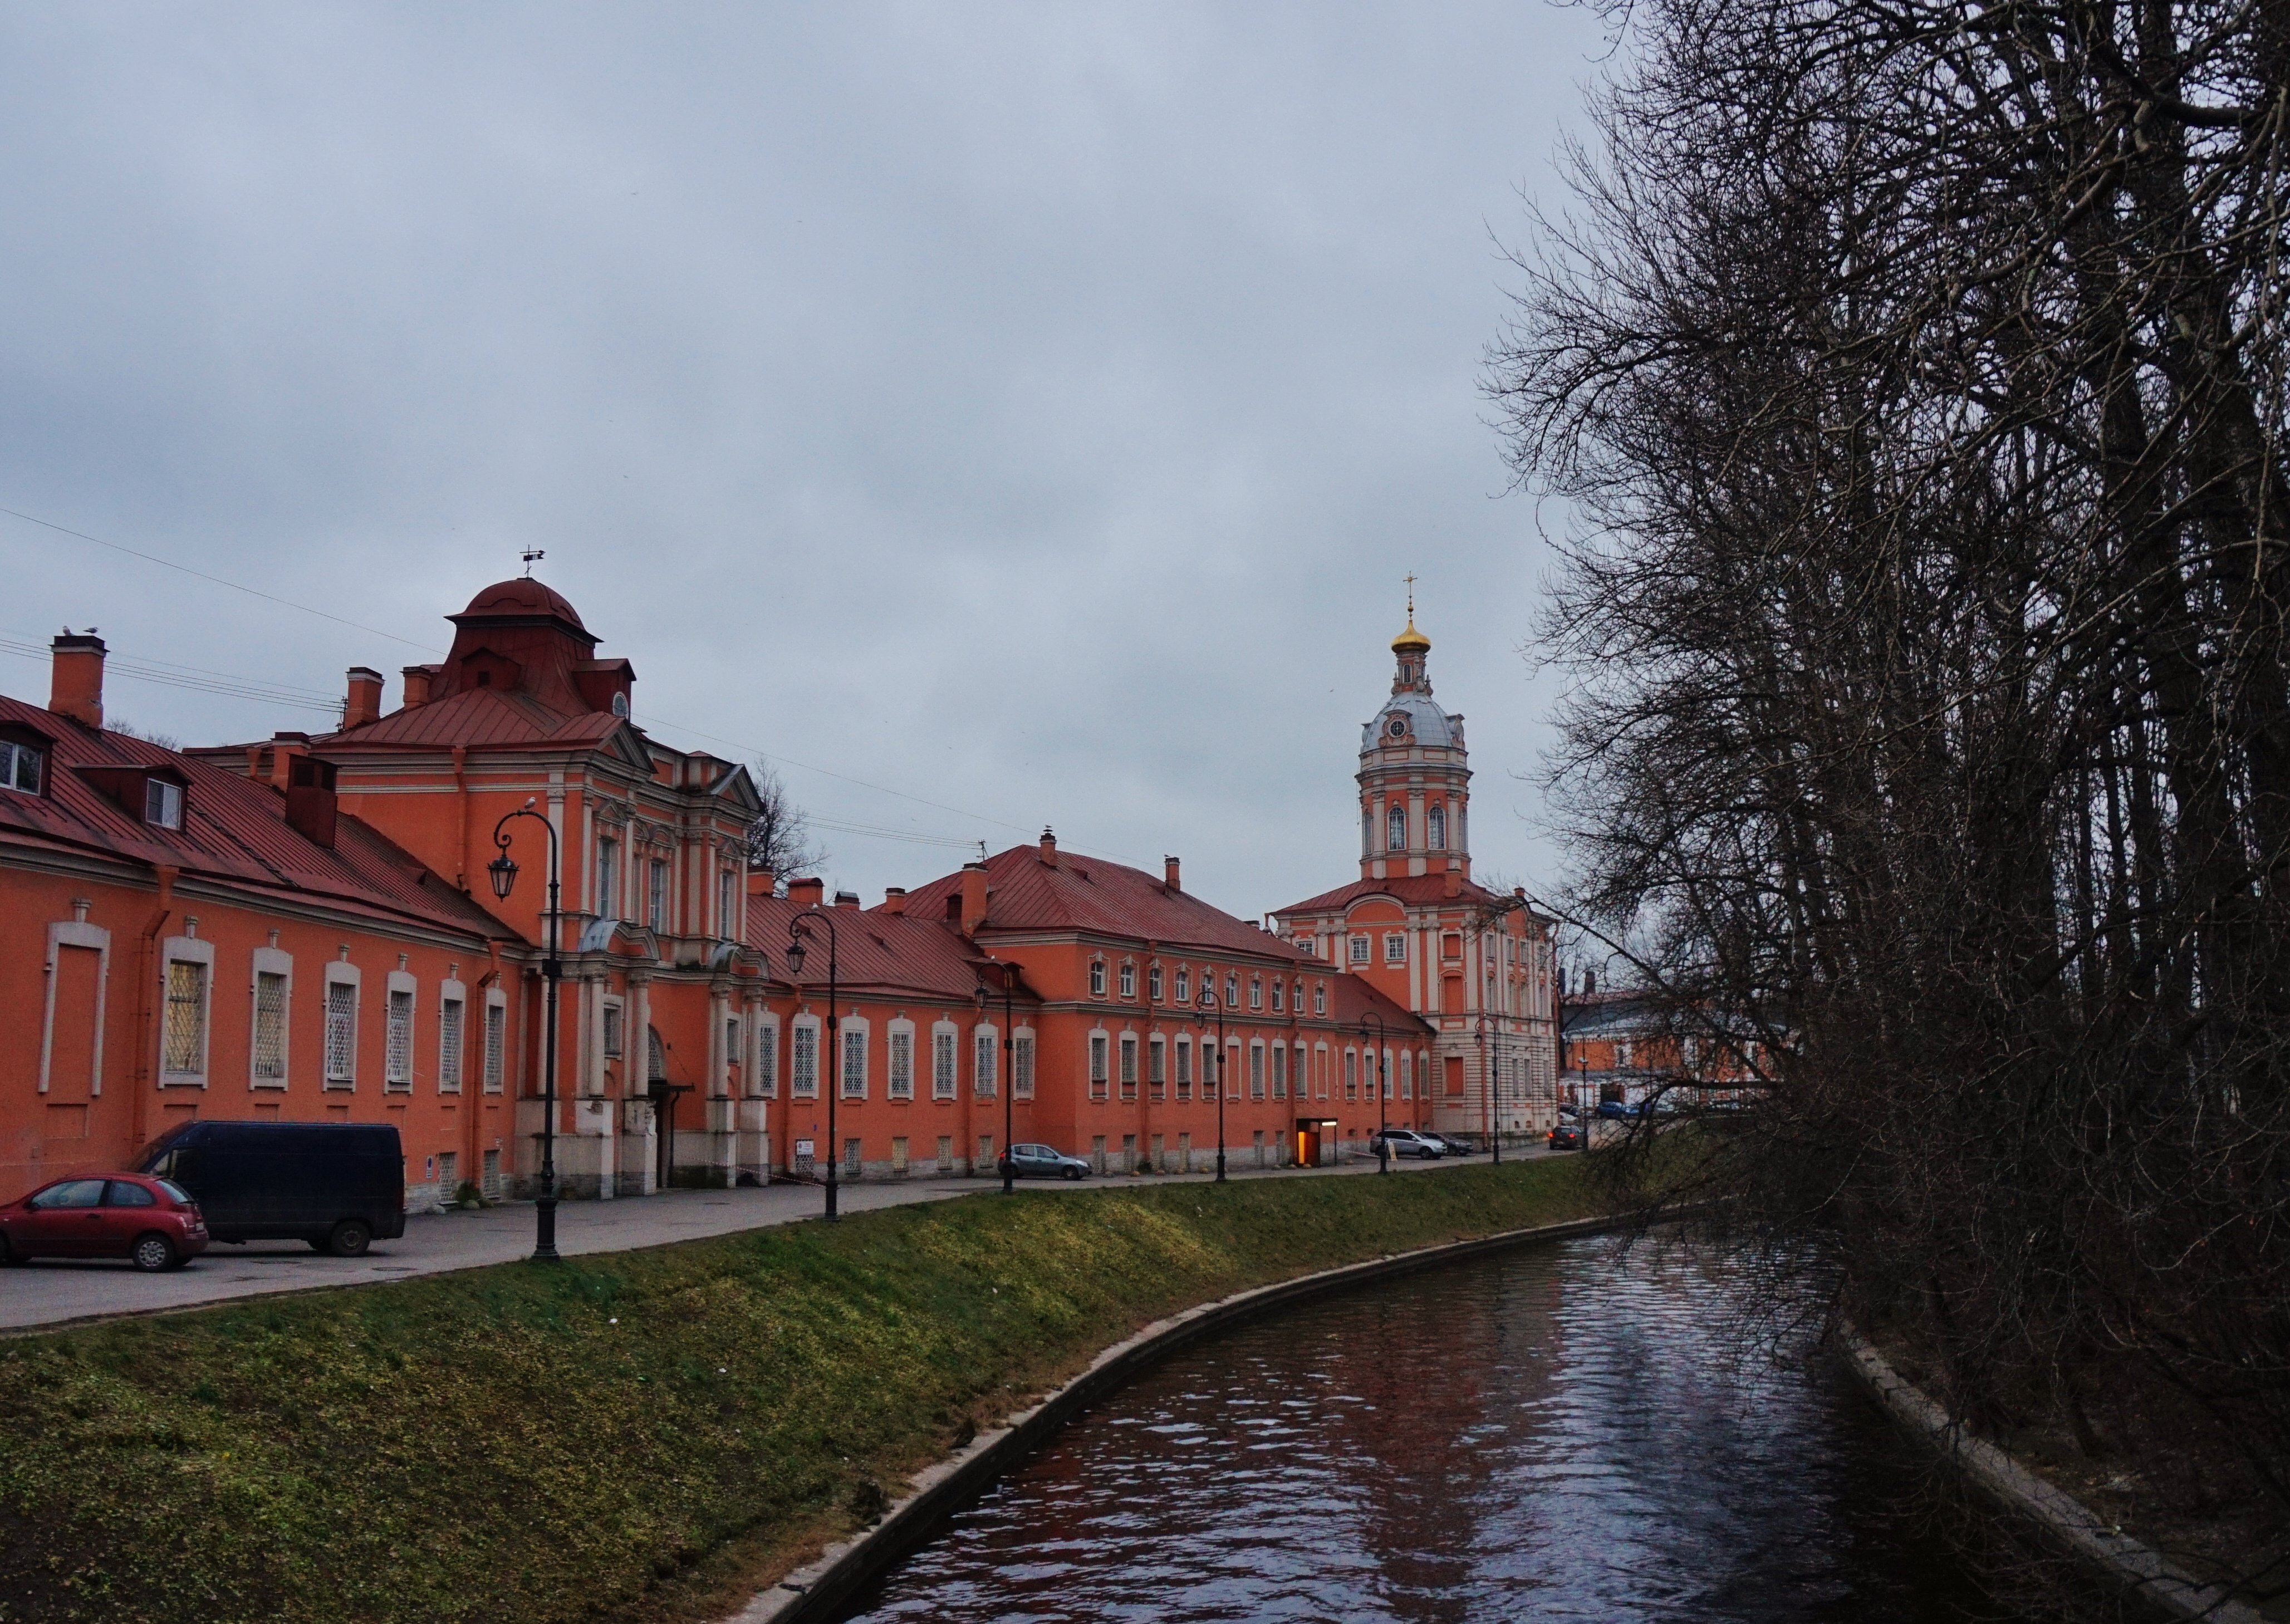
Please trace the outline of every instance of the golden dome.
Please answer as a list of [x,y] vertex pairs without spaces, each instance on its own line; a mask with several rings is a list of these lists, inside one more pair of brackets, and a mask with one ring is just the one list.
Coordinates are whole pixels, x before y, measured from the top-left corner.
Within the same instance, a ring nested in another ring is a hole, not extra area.
[[1419,653],[1427,652],[1431,645],[1429,638],[1414,627],[1411,612],[1406,628],[1392,643],[1391,647],[1396,653],[1403,653],[1412,650]]

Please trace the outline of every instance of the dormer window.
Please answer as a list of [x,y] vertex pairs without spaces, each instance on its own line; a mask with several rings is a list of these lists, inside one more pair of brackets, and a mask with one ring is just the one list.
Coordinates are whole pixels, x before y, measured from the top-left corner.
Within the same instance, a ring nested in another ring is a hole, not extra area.
[[180,786],[155,777],[145,780],[144,820],[149,824],[171,829],[179,829],[182,827],[183,791]]
[[44,751],[31,744],[0,739],[0,789],[35,795],[39,794],[43,772]]

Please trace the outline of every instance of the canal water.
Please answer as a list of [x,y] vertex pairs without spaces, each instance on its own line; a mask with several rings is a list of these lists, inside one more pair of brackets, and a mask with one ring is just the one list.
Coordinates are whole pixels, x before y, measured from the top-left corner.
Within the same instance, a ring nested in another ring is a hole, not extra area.
[[1889,1624],[1998,1618],[1925,1525],[1922,1466],[1830,1361],[1798,1339],[1743,1334],[1741,1273],[1704,1252],[1597,1238],[1461,1264],[1290,1310],[1194,1346],[1077,1420],[1053,1446],[957,1517],[845,1616],[850,1620],[969,1621],[1288,1620],[1335,1621],[1669,1620]]

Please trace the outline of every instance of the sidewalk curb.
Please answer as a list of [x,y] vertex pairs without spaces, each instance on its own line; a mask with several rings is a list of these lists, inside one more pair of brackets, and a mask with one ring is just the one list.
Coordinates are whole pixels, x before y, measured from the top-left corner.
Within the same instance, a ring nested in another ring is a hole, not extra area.
[[1838,1332],[1850,1367],[1902,1428],[1942,1454],[1990,1499],[2036,1524],[2048,1538],[2116,1583],[2158,1620],[2207,1620],[2211,1624],[2263,1624],[2259,1612],[2232,1598],[2225,1587],[2202,1584],[2068,1493],[2032,1473],[1997,1444],[1974,1436],[1933,1399],[1902,1378],[1857,1330],[1847,1324]]
[[1573,1220],[1433,1246],[1310,1274],[1202,1304],[1153,1324],[1100,1353],[1088,1368],[1038,1402],[911,1478],[909,1492],[894,1501],[878,1524],[847,1540],[830,1545],[819,1557],[760,1593],[718,1624],[825,1624],[862,1588],[923,1541],[948,1517],[1038,1450],[1079,1412],[1176,1350],[1206,1334],[1265,1310],[1390,1276],[1496,1251],[1631,1228],[1637,1218],[1621,1215]]

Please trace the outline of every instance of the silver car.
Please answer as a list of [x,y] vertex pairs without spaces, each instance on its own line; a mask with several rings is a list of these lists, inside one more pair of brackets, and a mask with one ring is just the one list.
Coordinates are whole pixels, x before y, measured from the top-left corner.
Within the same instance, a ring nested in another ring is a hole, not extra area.
[[1090,1164],[1079,1158],[1063,1155],[1050,1146],[1040,1144],[1016,1144],[1000,1160],[997,1172],[1020,1178],[1059,1178],[1076,1181],[1091,1175]]

